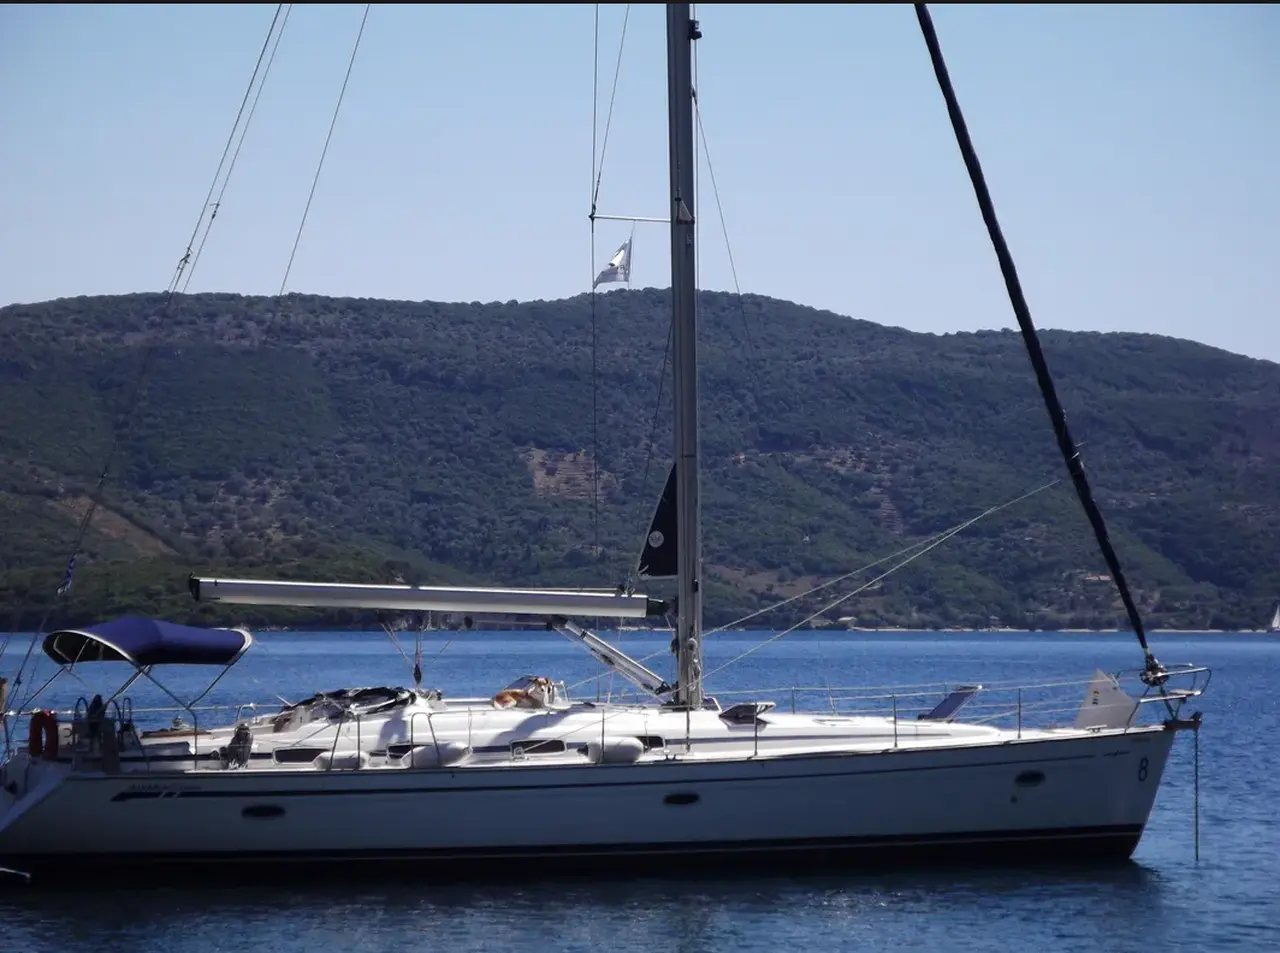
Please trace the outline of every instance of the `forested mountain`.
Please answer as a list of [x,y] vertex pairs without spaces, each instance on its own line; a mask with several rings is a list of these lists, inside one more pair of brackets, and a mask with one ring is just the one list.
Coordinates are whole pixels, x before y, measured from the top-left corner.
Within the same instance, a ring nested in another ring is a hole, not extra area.
[[[36,625],[51,600],[109,447],[119,441],[71,595],[57,604],[50,622],[83,621],[130,610],[205,620],[356,622],[357,618],[202,606],[185,593],[188,572],[308,578],[610,585],[632,568],[670,461],[670,386],[658,387],[668,341],[669,292],[645,288],[557,301],[444,304],[290,295],[281,300],[215,293],[181,297],[167,311],[159,294],[78,298],[0,309],[0,595],[18,626]],[[722,622],[860,567],[1058,477],[1063,483],[992,516],[819,618],[863,625],[1069,627],[1118,625],[1123,616],[1061,462],[1020,338],[1013,331],[922,335],[752,295],[701,294],[705,542],[709,620]],[[1151,626],[1255,628],[1266,623],[1280,593],[1280,367],[1180,340],[1147,335],[1043,332],[1044,346],[1113,537]],[[765,625],[796,621],[874,577],[875,569],[758,621]],[[599,507],[592,505],[592,459],[599,462]],[[124,414],[139,378],[145,385],[134,412]]]

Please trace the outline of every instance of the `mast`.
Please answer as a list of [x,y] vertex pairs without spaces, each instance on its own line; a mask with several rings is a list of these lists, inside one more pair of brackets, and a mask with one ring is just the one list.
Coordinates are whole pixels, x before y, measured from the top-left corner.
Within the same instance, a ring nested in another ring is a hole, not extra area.
[[677,702],[681,707],[695,709],[702,706],[701,623],[702,619],[699,475],[699,454],[695,223],[693,218],[695,164],[692,65],[693,44],[700,36],[698,25],[691,17],[691,4],[667,4],[671,259],[673,316],[673,394],[678,552],[677,557]]

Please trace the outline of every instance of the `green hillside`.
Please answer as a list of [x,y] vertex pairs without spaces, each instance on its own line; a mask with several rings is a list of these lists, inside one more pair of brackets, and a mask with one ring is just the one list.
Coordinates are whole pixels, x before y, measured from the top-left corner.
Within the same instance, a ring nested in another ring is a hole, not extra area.
[[[0,308],[0,604],[12,608],[14,626],[35,625],[58,583],[89,494],[114,437],[120,444],[72,593],[50,621],[85,620],[132,609],[184,618],[343,623],[359,618],[198,606],[184,591],[189,571],[387,582],[399,578],[539,585],[619,583],[633,564],[670,460],[670,386],[655,417],[669,324],[668,291],[614,291],[596,298],[598,434],[592,441],[592,300],[446,304],[293,296],[280,300],[219,294],[186,296],[165,316],[159,294],[70,299]],[[924,336],[760,297],[702,294],[704,516],[709,620],[722,623],[927,537],[1064,473],[1020,338],[1011,331]],[[1266,623],[1280,591],[1280,367],[1183,341],[1147,335],[1044,332],[1045,349],[1112,533],[1150,626],[1252,628]],[[1122,612],[1068,481],[989,518],[823,617],[854,617],[857,625],[1075,627],[1120,625]],[[146,388],[137,412],[117,427],[147,352]],[[799,619],[824,603],[806,598],[777,614],[777,623]],[[592,451],[600,472],[598,521],[592,503]],[[826,602],[872,577],[866,572],[826,595]]]

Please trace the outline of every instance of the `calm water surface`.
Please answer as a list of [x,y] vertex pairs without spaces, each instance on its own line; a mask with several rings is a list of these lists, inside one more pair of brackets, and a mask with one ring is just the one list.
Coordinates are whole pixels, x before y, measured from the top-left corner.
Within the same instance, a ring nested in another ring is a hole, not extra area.
[[[167,889],[132,889],[126,881],[107,891],[67,895],[0,886],[1,953],[269,953],[448,949],[452,953],[522,950],[693,953],[730,951],[955,950],[1005,951],[1280,950],[1280,836],[1273,825],[1280,805],[1280,710],[1272,688],[1280,682],[1280,639],[1267,636],[1156,635],[1153,644],[1162,661],[1206,663],[1214,668],[1201,735],[1201,860],[1194,861],[1192,830],[1192,739],[1185,734],[1176,748],[1149,827],[1132,864],[1110,869],[1016,872],[957,871],[869,876],[556,884],[491,887],[364,886],[333,864],[329,886],[283,883],[271,888],[206,888],[195,882]],[[1137,647],[1126,636],[1023,634],[941,635],[795,633],[716,675],[715,688],[874,685],[1088,676],[1093,667],[1130,669],[1141,660]],[[409,684],[409,665],[383,634],[267,634],[210,696],[215,702],[290,700],[343,685]],[[582,650],[553,634],[428,633],[424,682],[453,695],[491,693],[524,672],[552,674],[573,683],[599,671]],[[761,633],[730,633],[706,640],[708,671],[761,641]],[[56,701],[117,684],[118,665],[83,671],[84,685],[69,682]],[[661,650],[665,638],[627,633],[621,645],[635,656]],[[161,673],[180,696],[198,689],[200,672]],[[11,675],[21,653],[11,645],[0,669]],[[159,702],[153,692],[132,691],[138,707]]]

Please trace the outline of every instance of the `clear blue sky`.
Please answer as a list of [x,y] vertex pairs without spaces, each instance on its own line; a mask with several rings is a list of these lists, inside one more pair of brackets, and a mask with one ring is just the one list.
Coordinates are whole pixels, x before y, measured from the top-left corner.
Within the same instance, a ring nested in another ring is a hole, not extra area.
[[[936,5],[934,20],[1040,327],[1157,332],[1280,361],[1280,5]],[[591,171],[593,5],[374,5],[288,291],[440,301],[556,298],[581,293],[629,230],[619,223],[598,224],[594,259],[587,217]],[[923,332],[1005,327],[1014,323],[910,5],[702,5],[699,84],[707,141],[743,289]],[[163,288],[194,224],[273,11],[274,5],[3,5],[0,17],[0,303]],[[363,6],[297,5],[192,289],[272,294],[278,289]],[[602,187],[601,212],[665,215],[665,52],[661,6],[633,7]],[[733,288],[706,173],[702,176],[701,286]],[[640,225],[636,237],[634,284],[670,284],[664,228]],[[602,114],[608,99],[624,6],[601,6]]]

